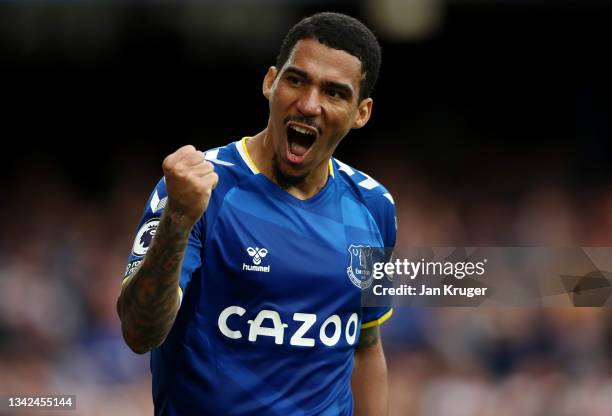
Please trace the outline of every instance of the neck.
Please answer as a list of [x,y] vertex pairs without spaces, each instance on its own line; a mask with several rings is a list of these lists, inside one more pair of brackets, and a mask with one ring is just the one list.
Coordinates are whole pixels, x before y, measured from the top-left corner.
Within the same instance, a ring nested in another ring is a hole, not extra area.
[[246,145],[250,156],[257,169],[269,179],[276,184],[295,197],[303,200],[311,198],[319,192],[325,185],[327,181],[329,173],[329,161],[326,159],[318,165],[314,167],[300,183],[295,185],[280,184],[274,173],[274,157],[275,153],[272,140],[269,136],[269,130],[265,129],[252,138],[248,139]]

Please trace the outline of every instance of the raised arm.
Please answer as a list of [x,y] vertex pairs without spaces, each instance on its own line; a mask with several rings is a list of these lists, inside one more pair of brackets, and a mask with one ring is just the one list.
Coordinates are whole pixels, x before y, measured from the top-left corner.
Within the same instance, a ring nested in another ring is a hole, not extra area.
[[162,164],[168,196],[168,202],[160,220],[155,236],[139,268],[128,277],[117,302],[117,309],[121,322],[123,336],[128,346],[135,352],[141,354],[161,345],[170,331],[177,314],[180,300],[178,291],[181,266],[191,230],[208,206],[212,191],[217,184],[218,178],[211,163],[203,160],[203,154],[190,145],[181,148],[166,158]]

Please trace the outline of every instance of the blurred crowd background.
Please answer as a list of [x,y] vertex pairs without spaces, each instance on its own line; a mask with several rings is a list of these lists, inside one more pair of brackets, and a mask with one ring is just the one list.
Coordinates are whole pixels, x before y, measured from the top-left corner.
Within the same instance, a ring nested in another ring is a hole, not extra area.
[[[402,0],[266,2],[235,1],[126,3],[78,2],[0,2],[0,96],[5,107],[0,116],[2,192],[0,215],[0,394],[50,393],[77,394],[78,415],[143,415],[152,413],[148,356],[133,355],[121,339],[115,303],[137,223],[147,197],[160,176],[162,157],[188,142],[202,149],[219,146],[263,129],[268,107],[261,93],[261,81],[287,29],[301,17],[319,10],[340,10],[361,18],[374,29],[383,44],[383,63],[371,122],[364,129],[351,133],[339,147],[338,158],[376,177],[392,192],[397,206],[400,246],[612,246],[612,82],[608,52],[612,29],[612,9],[605,1]],[[392,415],[438,416],[445,415],[603,416],[612,414],[612,314],[605,308],[543,309],[399,309],[382,328],[389,366]]]

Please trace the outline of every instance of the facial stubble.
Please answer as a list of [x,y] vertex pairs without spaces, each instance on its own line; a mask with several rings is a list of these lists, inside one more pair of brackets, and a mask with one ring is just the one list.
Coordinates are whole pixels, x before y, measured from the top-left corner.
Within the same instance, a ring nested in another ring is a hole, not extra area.
[[309,172],[299,175],[289,175],[282,171],[280,164],[280,157],[277,155],[274,156],[272,165],[273,167],[273,177],[275,181],[281,188],[286,189],[292,187],[297,186],[304,182]]

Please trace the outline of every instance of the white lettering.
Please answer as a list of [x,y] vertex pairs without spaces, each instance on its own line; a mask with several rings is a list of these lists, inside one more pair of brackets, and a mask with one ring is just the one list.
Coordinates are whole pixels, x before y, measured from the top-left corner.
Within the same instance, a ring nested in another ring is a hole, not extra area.
[[[320,329],[320,338],[323,343],[327,346],[332,346],[336,345],[340,338],[341,334],[341,321],[338,315],[333,315],[328,318],[324,322]],[[326,333],[326,329],[329,324],[334,324],[335,327],[333,335],[329,338]]]
[[[325,320],[319,329],[319,341],[325,345],[331,347],[338,344],[343,334],[348,345],[355,345],[359,330],[359,315],[354,312],[349,316],[345,328],[339,315],[335,314]],[[272,337],[277,345],[284,344],[285,329],[290,325],[283,322],[279,312],[272,310],[261,310],[253,319],[246,321],[250,325],[248,337],[248,341],[257,342],[258,336]],[[293,321],[301,323],[292,335],[289,341],[291,346],[314,348],[317,342],[316,337],[310,337],[306,336],[319,320],[317,314],[295,312],[292,317]],[[218,326],[222,334],[231,339],[239,339],[243,337],[243,333],[239,330],[231,329],[228,325],[228,321],[233,314],[242,317],[248,312],[240,306],[229,306],[220,313],[218,320]],[[264,322],[268,319],[272,322]],[[333,334],[328,336],[329,331]],[[334,328],[328,329],[330,325]]]
[[303,323],[294,334],[291,338],[290,343],[291,345],[311,347],[315,346],[315,340],[312,338],[303,338],[303,336],[314,324],[317,318],[315,314],[301,313],[294,313],[293,318],[294,321],[303,322]]
[[269,265],[265,266],[257,265],[251,265],[243,263],[242,266],[242,270],[245,271],[255,271],[268,273],[270,272],[271,266]]
[[373,265],[373,278],[376,279],[380,279],[385,276],[384,275],[382,272],[383,267],[385,267],[385,263],[379,262],[375,262]]
[[[345,329],[345,336],[346,340],[349,345],[353,345],[355,342],[356,337],[357,333],[358,317],[357,313],[353,313],[350,317],[347,323],[347,325]],[[351,324],[353,324],[353,329],[351,335],[350,332]]]
[[231,330],[227,325],[227,320],[229,316],[235,314],[241,316],[247,311],[243,308],[238,306],[229,306],[223,310],[219,316],[218,321],[218,326],[222,334],[232,339],[238,339],[242,337],[242,335],[240,331]]
[[[277,311],[267,310],[261,310],[256,317],[254,321],[249,320],[250,328],[248,341],[255,342],[258,336],[270,336],[275,338],[275,343],[279,345],[283,344],[284,334],[284,329],[288,325],[282,323],[280,316]],[[274,327],[263,327],[261,326],[264,319],[271,319]]]

